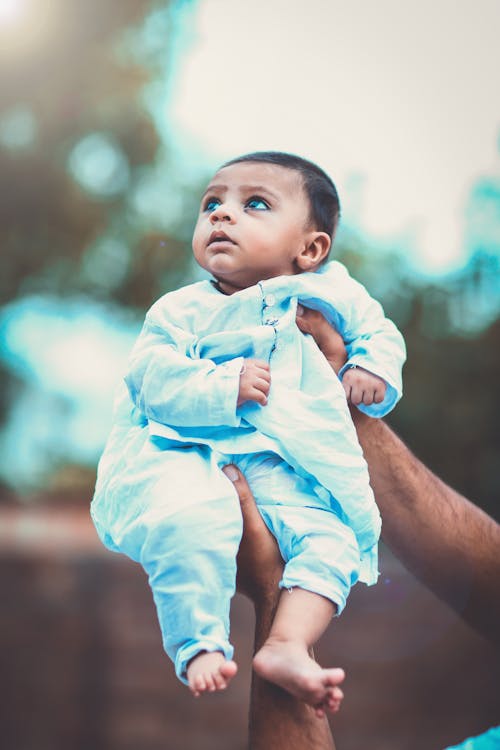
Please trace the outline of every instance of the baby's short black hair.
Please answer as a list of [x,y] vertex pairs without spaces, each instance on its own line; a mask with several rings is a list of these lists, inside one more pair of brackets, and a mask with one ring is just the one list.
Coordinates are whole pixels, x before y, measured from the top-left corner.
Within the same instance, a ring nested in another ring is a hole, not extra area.
[[316,230],[327,233],[333,242],[334,235],[340,219],[340,204],[337,190],[332,180],[322,169],[312,162],[296,155],[277,151],[263,151],[246,154],[227,161],[221,168],[244,162],[258,162],[281,166],[296,171],[301,175],[304,187],[310,203],[310,220]]

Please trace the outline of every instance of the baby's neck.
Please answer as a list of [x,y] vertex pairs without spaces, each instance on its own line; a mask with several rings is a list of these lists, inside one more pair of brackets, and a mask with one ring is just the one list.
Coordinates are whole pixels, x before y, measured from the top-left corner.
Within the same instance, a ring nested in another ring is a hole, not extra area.
[[[263,278],[258,281],[241,286],[237,286],[227,281],[221,280],[216,278],[212,280],[212,283],[217,290],[223,294],[228,296],[253,286],[261,281],[269,280],[269,278],[277,278],[276,276],[272,276],[267,278]],[[298,273],[305,273],[302,271],[288,274],[282,274],[292,276]]]
[[248,287],[236,287],[226,282],[217,279],[213,279],[212,282],[213,286],[220,292],[225,295],[229,296]]

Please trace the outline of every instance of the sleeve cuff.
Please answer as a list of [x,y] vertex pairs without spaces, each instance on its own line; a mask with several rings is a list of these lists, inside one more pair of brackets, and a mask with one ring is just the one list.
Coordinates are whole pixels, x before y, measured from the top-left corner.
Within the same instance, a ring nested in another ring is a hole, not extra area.
[[217,424],[234,427],[239,426],[241,420],[240,416],[236,413],[239,388],[240,375],[244,362],[244,357],[239,357],[218,365],[216,371],[213,375],[217,380],[213,402],[213,411],[210,422],[215,425]]

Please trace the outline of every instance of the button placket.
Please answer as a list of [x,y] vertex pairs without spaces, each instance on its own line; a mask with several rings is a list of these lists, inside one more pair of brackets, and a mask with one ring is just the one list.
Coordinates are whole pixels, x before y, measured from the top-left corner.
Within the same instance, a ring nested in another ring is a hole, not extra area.
[[264,289],[260,283],[259,285],[261,290],[262,298],[262,306],[263,324],[275,327],[278,323],[278,318],[274,317],[271,308],[274,304],[276,300],[274,295],[270,293],[265,294]]

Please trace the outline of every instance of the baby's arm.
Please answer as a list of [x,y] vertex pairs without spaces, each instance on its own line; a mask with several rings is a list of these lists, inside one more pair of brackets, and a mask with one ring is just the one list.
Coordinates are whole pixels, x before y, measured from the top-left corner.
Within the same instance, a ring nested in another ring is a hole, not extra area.
[[239,420],[236,411],[240,380],[240,374],[244,361],[241,357],[218,364],[211,360],[196,356],[195,345],[196,337],[173,322],[170,315],[163,314],[157,303],[156,309],[148,313],[141,333],[132,351],[125,379],[132,401],[139,410],[150,421],[172,426],[195,427],[215,425],[239,425]]
[[[297,324],[300,330],[305,333],[313,334],[318,346],[336,373],[342,370],[343,374],[342,382],[348,402],[357,406],[362,403],[366,406],[383,402],[386,394],[387,386],[385,380],[359,365],[347,364],[344,345],[340,334],[336,334],[340,342],[336,349],[332,344],[332,339],[336,344],[336,338],[330,325],[325,318],[318,310],[305,309],[300,303],[297,308]],[[343,351],[344,355],[342,359],[339,359],[339,351]]]
[[196,346],[197,337],[176,323],[174,307],[161,299],[149,312],[140,335],[132,351],[125,380],[133,403],[150,422],[177,427],[239,426],[240,418],[235,410],[248,399],[265,405],[270,383],[269,367],[265,362],[238,357],[217,363],[210,359],[200,357]]
[[365,288],[350,276],[344,267],[336,268],[346,302],[345,309],[344,328],[341,332],[345,341],[349,360],[339,373],[349,400],[371,416],[382,417],[392,409],[402,394],[402,385],[401,372],[406,356],[406,350],[403,338],[394,323],[385,317],[383,309],[379,302],[372,298]]

